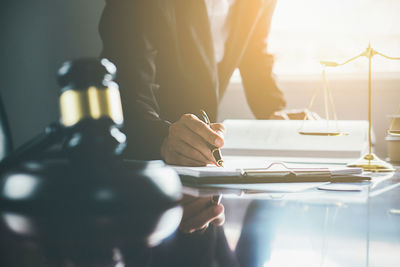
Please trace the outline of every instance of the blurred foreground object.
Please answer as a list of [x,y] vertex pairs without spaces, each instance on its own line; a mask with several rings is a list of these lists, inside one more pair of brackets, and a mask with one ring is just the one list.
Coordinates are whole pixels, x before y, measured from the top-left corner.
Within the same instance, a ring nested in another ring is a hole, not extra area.
[[121,154],[125,146],[126,136],[118,130],[123,122],[120,98],[117,84],[112,81],[117,68],[106,59],[94,59],[88,58],[64,63],[59,72],[59,83],[62,88],[60,96],[61,124],[54,124],[47,133],[40,135],[3,161],[0,170],[0,248],[2,252],[0,266],[145,266],[148,259],[148,248],[157,245],[177,229],[182,215],[182,208],[178,205],[181,198],[181,186],[177,174],[159,161],[150,162],[126,161],[122,159]]
[[0,93],[0,163],[12,150],[12,145],[11,136],[8,123],[6,112],[3,103],[2,98]]

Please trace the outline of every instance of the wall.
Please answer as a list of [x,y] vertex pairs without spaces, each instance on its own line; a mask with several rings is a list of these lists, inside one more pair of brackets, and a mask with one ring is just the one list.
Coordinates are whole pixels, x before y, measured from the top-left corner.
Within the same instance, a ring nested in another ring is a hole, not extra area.
[[[400,75],[396,73],[381,74],[373,74],[372,92],[373,102],[372,113],[373,127],[376,137],[376,143],[375,150],[379,157],[386,157],[386,144],[383,138],[390,122],[386,115],[395,113],[400,103]],[[336,108],[337,114],[339,119],[368,119],[368,84],[366,75],[342,75],[328,76],[329,88],[331,89]],[[278,85],[284,93],[287,101],[287,108],[304,108],[308,105],[315,88],[321,85],[320,76],[284,76],[277,78]],[[239,80],[235,79],[228,89],[221,102],[219,116],[219,121],[229,118],[254,118],[248,106]],[[321,91],[312,110],[324,117],[324,108]]]
[[[55,79],[56,70],[64,60],[85,56],[97,56],[101,49],[101,44],[98,34],[98,22],[105,2],[101,0],[38,0],[34,1],[22,0],[3,0],[0,12],[0,60],[0,75],[1,81],[0,88],[10,120],[12,135],[17,146],[28,140],[36,134],[42,131],[45,126],[58,119],[58,107],[57,98],[59,88]],[[340,119],[367,119],[367,92],[365,76],[340,76],[338,77],[328,77],[335,101]],[[385,156],[386,150],[383,139],[388,123],[386,115],[394,112],[400,102],[400,80],[399,75],[376,75],[373,85],[374,95],[373,121],[377,139],[377,153]],[[319,85],[319,77],[306,76],[300,77],[278,77],[278,82],[285,94],[288,104],[288,108],[300,108],[307,105],[315,87]],[[249,110],[239,82],[234,81],[221,103],[220,114],[220,119],[231,118],[253,118]],[[322,103],[316,103],[315,109],[318,113],[323,114],[323,108]]]
[[37,0],[33,1],[23,0],[3,0],[0,10],[0,57],[1,61],[0,68],[0,75],[1,81],[0,88],[9,118],[13,139],[16,146],[28,140],[36,134],[42,131],[45,126],[58,119],[58,93],[59,87],[56,82],[56,71],[64,60],[85,56],[99,56],[101,45],[97,29],[99,19],[105,2],[101,0]]

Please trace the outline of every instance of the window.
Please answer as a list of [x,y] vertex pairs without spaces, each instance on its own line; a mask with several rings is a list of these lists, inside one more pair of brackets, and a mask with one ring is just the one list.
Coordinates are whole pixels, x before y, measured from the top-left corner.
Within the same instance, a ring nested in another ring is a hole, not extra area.
[[[321,72],[320,60],[327,60],[341,62],[359,54],[366,49],[370,40],[373,48],[382,53],[394,57],[400,57],[400,0],[395,0],[278,0],[273,19],[268,44],[269,52],[275,55],[274,73],[278,75],[287,74],[316,74]],[[375,56],[373,60],[373,72],[400,72],[400,61],[394,61]],[[365,73],[368,68],[367,58],[361,58],[343,67],[330,69],[329,72],[344,73]]]

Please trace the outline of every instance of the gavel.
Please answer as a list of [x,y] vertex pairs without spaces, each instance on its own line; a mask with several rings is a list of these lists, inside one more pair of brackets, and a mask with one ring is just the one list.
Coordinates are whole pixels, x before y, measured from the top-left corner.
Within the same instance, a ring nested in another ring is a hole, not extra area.
[[105,266],[116,265],[120,262],[128,266],[143,266],[146,262],[147,249],[160,243],[177,229],[182,215],[182,208],[178,205],[181,198],[181,186],[179,178],[175,172],[160,161],[136,161],[124,159],[122,155],[127,138],[119,129],[123,124],[123,115],[118,85],[113,81],[117,68],[107,59],[84,58],[64,63],[58,71],[58,81],[61,87],[59,99],[60,103],[60,121],[47,128],[48,130],[14,152],[0,164],[0,248],[4,257],[0,259],[0,266],[42,266]]

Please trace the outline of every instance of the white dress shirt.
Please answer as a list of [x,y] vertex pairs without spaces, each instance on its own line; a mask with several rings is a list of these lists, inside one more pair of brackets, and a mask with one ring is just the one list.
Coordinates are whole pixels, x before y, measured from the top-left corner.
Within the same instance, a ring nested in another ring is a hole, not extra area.
[[234,4],[234,0],[205,0],[208,15],[210,23],[211,31],[214,47],[215,56],[217,63],[221,62],[224,56],[225,44],[228,37],[228,32],[226,28],[226,23],[230,7]]

